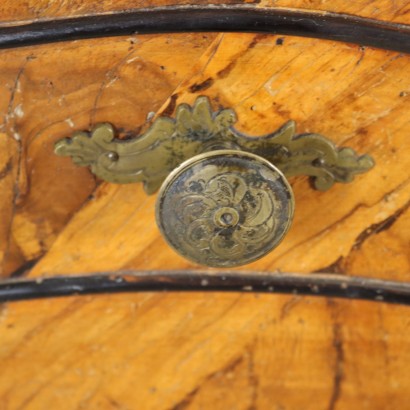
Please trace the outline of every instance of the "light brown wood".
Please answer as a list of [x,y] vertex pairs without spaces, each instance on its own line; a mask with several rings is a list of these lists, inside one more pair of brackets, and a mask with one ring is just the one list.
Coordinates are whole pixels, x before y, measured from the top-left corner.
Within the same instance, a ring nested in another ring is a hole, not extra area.
[[214,0],[210,1],[202,0],[140,0],[136,1],[126,0],[102,0],[98,2],[90,0],[28,0],[18,3],[12,0],[3,0],[0,6],[0,21],[7,22],[19,20],[32,20],[57,17],[76,16],[106,12],[115,12],[140,9],[158,6],[198,5],[202,6],[228,4],[240,7],[244,5],[259,7],[291,8],[312,11],[329,12],[355,15],[368,18],[404,23],[410,23],[410,5],[405,1],[377,0],[357,0],[349,2],[342,0]]
[[[10,92],[2,94],[4,110],[10,110],[13,122],[6,125],[9,137],[18,136],[24,157],[20,165],[18,205],[13,216],[12,238],[20,252],[11,252],[7,266],[15,268],[23,260],[30,261],[43,256],[30,274],[73,274],[114,269],[160,269],[165,265],[171,269],[196,267],[179,257],[165,244],[154,222],[154,197],[147,197],[139,185],[119,186],[103,183],[95,190],[95,182],[88,170],[74,166],[70,159],[57,157],[52,153],[54,141],[76,130],[87,129],[97,122],[109,121],[125,132],[147,128],[148,113],[172,115],[177,104],[183,102],[193,103],[197,95],[208,95],[214,106],[233,107],[239,116],[238,129],[253,135],[271,132],[291,118],[297,121],[299,132],[317,132],[327,136],[337,143],[374,156],[378,166],[349,185],[337,185],[327,192],[320,193],[309,188],[307,180],[302,178],[293,181],[296,200],[296,217],[290,232],[279,248],[263,259],[250,265],[245,269],[308,272],[328,270],[364,276],[407,280],[410,271],[409,250],[409,144],[410,127],[407,111],[410,83],[406,72],[410,57],[397,53],[317,40],[286,37],[282,46],[276,45],[276,37],[244,34],[206,35],[199,34],[108,39],[102,44],[97,40],[32,48],[29,60],[26,50],[2,52],[15,57],[13,66],[3,72],[4,84],[14,84],[19,70],[18,89],[10,106]],[[45,81],[43,67],[52,67]],[[394,236],[387,232],[394,229]]]
[[4,307],[1,314],[0,377],[1,410],[54,408],[75,409],[211,409],[358,409],[367,408],[380,410],[405,408],[410,398],[408,364],[410,360],[409,319],[408,308],[367,302],[329,300],[294,296],[257,296],[246,294],[157,294],[84,297],[24,302]]
[[[15,266],[5,267],[6,259],[9,259],[9,250],[11,247],[10,242],[12,241],[11,234],[11,225],[15,208],[16,195],[15,186],[15,182],[18,177],[19,160],[18,143],[4,133],[0,133],[0,190],[1,194],[0,209],[0,260],[1,272],[17,267]],[[16,256],[11,259],[17,264],[23,262]]]
[[[375,157],[376,167],[350,184],[336,186],[324,194],[311,189],[306,178],[293,178],[297,215],[288,236],[271,255],[240,269],[265,271],[326,272],[405,281],[410,280],[410,140],[408,55],[322,40],[281,36],[243,34],[199,34],[136,36],[88,40],[0,51],[0,100],[0,276],[23,275],[40,280],[42,276],[88,274],[125,269],[191,269],[194,276],[199,268],[175,254],[161,237],[154,221],[155,196],[146,196],[140,184],[119,186],[95,180],[88,170],[53,154],[53,142],[78,130],[87,130],[100,121],[111,121],[123,136],[148,129],[152,115],[173,115],[178,103],[193,103],[199,95],[208,95],[214,108],[231,107],[238,113],[238,129],[253,136],[273,131],[291,118],[297,121],[299,132],[316,132]],[[89,296],[0,304],[0,410],[33,409],[123,409],[154,410],[210,409],[277,410],[406,409],[410,398],[410,324],[408,307],[377,303],[282,295],[151,293]],[[1,3],[1,21],[68,16],[148,6],[144,3],[71,1]],[[334,11],[409,23],[409,5],[388,1],[277,1],[255,5]]]
[[[9,113],[3,127],[14,144],[20,144],[23,157],[18,175],[17,209],[12,218],[12,236],[19,251],[9,255],[6,273],[16,266],[22,255],[26,261],[36,260],[49,248],[65,225],[92,193],[96,186],[94,179],[88,170],[75,167],[53,154],[53,145],[57,135],[70,135],[74,129],[87,128],[96,121],[95,114],[105,115],[119,128],[140,127],[147,123],[148,112],[157,110],[186,74],[195,67],[193,63],[215,35],[204,35],[200,34],[169,37],[152,37],[113,39],[102,45],[99,40],[53,48],[46,46],[33,49],[27,54],[26,50],[4,51],[3,55],[8,57],[1,75],[3,88],[0,105],[3,112]],[[147,85],[155,87],[154,95]],[[84,53],[84,58],[76,59],[80,53]],[[46,75],[42,67],[50,67]],[[10,222],[10,217],[5,216],[4,220]]]

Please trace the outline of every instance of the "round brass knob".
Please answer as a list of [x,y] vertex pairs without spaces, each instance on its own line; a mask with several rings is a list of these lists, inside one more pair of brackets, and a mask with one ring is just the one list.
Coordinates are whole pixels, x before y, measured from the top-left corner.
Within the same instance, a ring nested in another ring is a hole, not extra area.
[[220,150],[198,155],[184,162],[169,175],[163,184],[158,197],[156,209],[157,224],[168,243],[180,254],[190,260],[200,264],[215,267],[229,267],[242,265],[259,259],[278,245],[291,225],[294,209],[294,200],[291,187],[282,173],[268,161],[256,155],[246,152],[231,150]]

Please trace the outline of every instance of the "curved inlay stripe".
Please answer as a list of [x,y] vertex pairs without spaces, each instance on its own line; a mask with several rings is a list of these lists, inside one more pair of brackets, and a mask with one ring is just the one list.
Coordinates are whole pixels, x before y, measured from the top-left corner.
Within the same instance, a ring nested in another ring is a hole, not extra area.
[[294,294],[327,297],[368,300],[378,302],[410,305],[410,284],[398,282],[330,274],[293,274],[249,272],[232,272],[213,274],[206,272],[174,271],[129,271],[131,272],[100,273],[91,275],[75,276],[53,277],[39,279],[11,279],[0,282],[0,303],[61,296],[133,292],[181,291],[198,292],[237,292],[283,294]]
[[201,32],[245,32],[290,35],[325,39],[345,42],[408,53],[410,53],[410,25],[396,24],[353,16],[330,13],[316,13],[285,9],[257,9],[253,7],[225,6],[210,6],[206,7],[184,6],[182,7],[154,8],[135,11],[33,22],[25,24],[0,26],[0,48],[11,48],[63,41],[123,35],[162,33]]

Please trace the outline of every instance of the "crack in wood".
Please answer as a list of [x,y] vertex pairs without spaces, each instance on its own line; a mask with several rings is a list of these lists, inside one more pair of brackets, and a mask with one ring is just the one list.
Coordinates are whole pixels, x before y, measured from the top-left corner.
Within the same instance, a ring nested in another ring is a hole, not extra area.
[[[211,48],[211,52],[209,57],[206,62],[202,67],[199,73],[197,74],[201,75],[205,72],[209,64],[210,64],[221,45],[224,38],[224,34],[222,33],[213,41],[212,42],[210,48]],[[205,55],[207,54],[207,50],[204,54]]]
[[360,233],[357,237],[351,249],[351,253],[353,251],[359,250],[362,246],[369,238],[382,232],[388,230],[395,224],[402,214],[408,210],[410,206],[410,199],[406,204],[397,210],[391,215],[380,222],[372,224]]
[[[13,223],[17,208],[17,203],[21,195],[20,188],[20,179],[22,174],[23,160],[23,147],[20,138],[15,138],[15,135],[18,135],[17,130],[17,126],[15,116],[12,114],[13,110],[16,93],[20,86],[20,80],[24,73],[27,65],[31,61],[37,57],[31,54],[26,57],[15,78],[13,87],[10,92],[10,96],[7,109],[7,114],[4,118],[4,123],[3,125],[6,130],[7,134],[17,145],[17,158],[10,158],[9,161],[12,161],[10,168],[7,172],[11,172],[13,168],[13,162],[17,164],[15,178],[13,186],[12,203],[10,216],[7,227],[6,242],[2,263],[0,269],[0,274],[3,273],[4,267],[9,256]],[[11,118],[13,121],[12,125],[9,124]]]
[[360,203],[355,206],[346,214],[329,225],[325,226],[324,228],[303,240],[297,243],[290,248],[278,255],[275,259],[270,266],[278,259],[282,258],[283,256],[287,255],[292,252],[299,247],[303,246],[311,241],[315,238],[318,237],[324,233],[331,230],[338,225],[348,219],[357,212],[360,208],[365,207],[365,208],[372,207],[362,203]]
[[[368,239],[373,236],[390,229],[397,221],[410,207],[410,200],[406,204],[397,210],[391,215],[379,222],[371,225],[361,232],[356,238],[353,245],[346,256],[341,255],[333,262],[328,266],[315,270],[315,273],[326,273],[345,274],[349,259],[352,253],[359,250]],[[387,193],[384,198],[388,197],[392,193]],[[402,187],[405,184],[401,184]]]
[[301,297],[299,296],[292,296],[289,300],[282,305],[280,312],[279,318],[281,321],[285,319],[293,309],[297,305],[298,305],[301,300]]
[[240,58],[244,56],[247,52],[255,47],[259,42],[261,40],[270,36],[266,34],[256,34],[246,48],[246,49],[240,51],[230,58],[231,61],[229,62],[227,66],[222,69],[219,70],[216,75],[219,79],[223,79],[227,77],[236,66],[238,63]]
[[95,122],[95,117],[98,109],[98,105],[104,91],[110,83],[112,81],[118,76],[116,74],[122,66],[127,64],[130,58],[137,50],[133,49],[133,50],[125,54],[125,56],[116,64],[110,69],[105,73],[105,79],[101,83],[98,89],[91,112],[89,122],[89,128],[91,129]]
[[169,101],[166,107],[162,110],[161,114],[164,116],[171,116],[174,111],[176,106],[176,102],[178,98],[178,93],[175,93],[170,96]]
[[222,374],[227,374],[234,371],[244,360],[244,356],[240,356],[229,362],[229,363],[221,369],[219,369],[206,376],[200,384],[198,385],[187,394],[185,395],[183,399],[179,401],[176,405],[172,406],[169,410],[184,410],[188,408],[191,404],[205,383]]
[[[402,182],[398,185],[388,192],[384,194],[382,198],[371,204],[359,203],[354,206],[349,212],[337,220],[326,226],[324,228],[305,239],[297,243],[290,248],[285,251],[277,256],[270,266],[277,260],[290,253],[301,246],[303,246],[307,243],[326,232],[331,230],[348,219],[356,213],[359,209],[363,208],[367,208],[369,209],[375,206],[381,202],[386,200],[393,194],[399,191],[403,188],[409,183],[410,179],[408,178]],[[344,273],[344,268],[342,268],[342,260],[339,259],[343,256],[341,254],[338,258],[327,267],[320,268],[314,271],[316,272],[337,273]],[[343,258],[346,259],[350,252]],[[328,267],[331,271],[325,271]]]
[[4,179],[6,177],[9,175],[13,168],[13,158],[9,158],[9,159],[5,165],[0,171],[0,180]]
[[251,398],[249,406],[248,405],[247,410],[257,410],[257,404],[259,385],[259,379],[257,374],[255,371],[255,361],[254,363],[255,348],[256,340],[251,347],[252,348],[248,348],[248,357],[249,355],[248,364],[248,383],[251,390]]
[[328,305],[332,312],[332,318],[333,322],[332,332],[333,336],[332,343],[335,354],[335,358],[333,366],[333,385],[331,395],[327,409],[330,410],[335,410],[336,407],[341,395],[342,389],[342,385],[344,378],[344,361],[345,357],[343,339],[342,328],[339,322],[338,315],[336,311],[337,306],[334,301],[328,300]]
[[345,273],[344,264],[344,260],[346,259],[342,256],[339,256],[336,260],[329,265],[327,266],[322,268],[316,269],[314,273],[326,273],[343,274]]
[[[37,264],[40,260],[42,256],[32,259],[28,260],[21,265],[19,267],[9,274],[10,277],[15,278],[23,276]],[[42,255],[44,255],[44,251]]]
[[211,77],[210,77],[205,80],[199,83],[195,83],[189,87],[189,91],[192,93],[195,93],[199,91],[203,91],[211,87],[214,83],[214,79]]

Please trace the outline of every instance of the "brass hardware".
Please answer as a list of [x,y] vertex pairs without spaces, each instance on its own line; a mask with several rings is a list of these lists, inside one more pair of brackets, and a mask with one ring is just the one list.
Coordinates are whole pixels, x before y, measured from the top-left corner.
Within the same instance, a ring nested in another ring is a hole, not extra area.
[[232,109],[226,109],[213,113],[208,98],[199,96],[192,108],[186,104],[180,104],[176,110],[176,120],[165,117],[159,117],[146,133],[137,138],[124,141],[116,139],[113,126],[107,123],[99,124],[92,130],[91,134],[84,132],[75,132],[70,139],[66,138],[57,142],[55,146],[56,155],[71,156],[77,165],[91,166],[91,171],[100,178],[110,182],[119,183],[143,182],[147,193],[151,194],[155,192],[169,173],[182,162],[198,154],[215,149],[235,149],[251,152],[263,157],[272,163],[288,177],[298,175],[307,175],[312,177],[316,189],[324,191],[328,189],[336,182],[351,182],[355,174],[366,172],[375,164],[368,154],[358,157],[351,148],[338,148],[329,140],[318,134],[295,135],[295,121],[289,121],[276,132],[260,137],[247,137],[231,127],[236,121],[236,115]]
[[169,244],[178,252],[187,258],[203,265],[219,267],[228,267],[242,265],[258,259],[277,246],[289,229],[293,217],[294,203],[292,190],[283,174],[267,160],[250,153],[232,150],[220,150],[198,155],[185,162],[170,174],[163,184],[158,197],[156,210],[157,224]]
[[153,194],[163,183],[157,202],[157,223],[166,239],[174,249],[187,258],[204,265],[223,267],[242,265],[261,257],[278,245],[290,226],[294,208],[292,191],[285,177],[307,175],[311,177],[315,188],[322,191],[329,189],[335,182],[350,183],[356,174],[366,172],[374,166],[374,160],[368,155],[357,156],[352,148],[338,148],[329,140],[318,134],[295,135],[295,121],[289,121],[274,133],[258,137],[247,137],[232,127],[236,120],[236,114],[231,108],[213,112],[207,97],[198,97],[193,107],[183,103],[177,107],[175,119],[164,117],[157,118],[147,132],[137,138],[125,141],[116,139],[113,126],[108,123],[99,124],[89,133],[79,131],[55,144],[55,153],[64,156],[70,156],[77,165],[90,166],[93,173],[100,178],[110,182],[121,183],[143,182],[146,193]]

